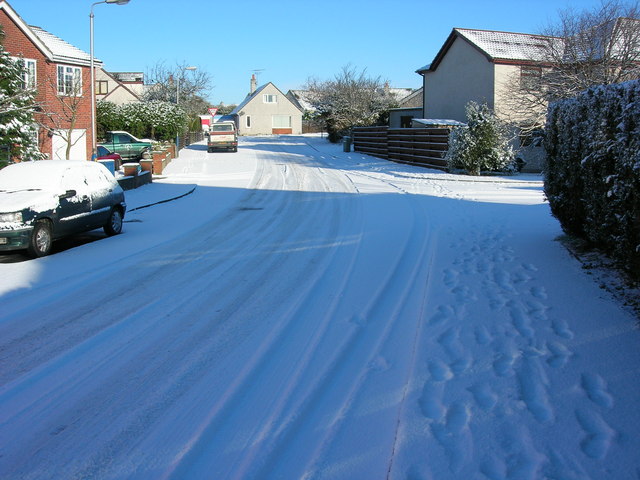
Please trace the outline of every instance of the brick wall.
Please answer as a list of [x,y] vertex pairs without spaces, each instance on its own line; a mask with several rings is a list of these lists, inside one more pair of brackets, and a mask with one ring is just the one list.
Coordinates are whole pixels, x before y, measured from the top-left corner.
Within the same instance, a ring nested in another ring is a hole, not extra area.
[[[6,51],[12,56],[21,56],[25,58],[36,60],[36,73],[38,89],[36,99],[43,113],[36,115],[36,120],[41,124],[51,128],[70,128],[72,122],[64,118],[68,115],[69,109],[63,105],[62,100],[69,106],[69,98],[59,97],[57,93],[56,81],[57,77],[57,63],[49,61],[45,55],[13,21],[4,10],[0,10],[0,20],[4,33],[3,45]],[[91,157],[92,136],[91,127],[90,72],[90,68],[82,66],[83,95],[77,107],[77,118],[72,128],[86,130],[85,140],[86,144],[87,160]],[[51,156],[52,152],[52,140],[46,128],[41,127],[39,133],[39,147],[42,152]],[[53,122],[47,114],[57,119]],[[65,116],[64,110],[68,110]]]

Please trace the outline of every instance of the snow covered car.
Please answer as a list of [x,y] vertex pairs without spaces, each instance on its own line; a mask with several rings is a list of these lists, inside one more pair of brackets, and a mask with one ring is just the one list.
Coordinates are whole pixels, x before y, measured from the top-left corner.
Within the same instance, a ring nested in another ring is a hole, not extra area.
[[0,170],[0,251],[26,249],[31,257],[42,257],[50,252],[53,240],[66,236],[102,227],[108,236],[121,233],[126,206],[124,192],[107,168],[97,162],[54,160],[44,160],[10,165]]

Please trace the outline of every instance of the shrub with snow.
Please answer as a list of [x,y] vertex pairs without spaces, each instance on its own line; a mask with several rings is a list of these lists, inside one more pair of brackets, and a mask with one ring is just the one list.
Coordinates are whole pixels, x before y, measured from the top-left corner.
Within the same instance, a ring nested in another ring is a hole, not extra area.
[[481,105],[470,101],[466,108],[467,126],[455,128],[451,134],[446,159],[450,169],[462,169],[473,175],[479,175],[483,171],[501,171],[513,169],[514,161],[514,153],[509,143],[509,137],[507,128],[485,104]]
[[640,80],[625,83],[596,87],[583,92],[576,97],[551,104],[548,109],[545,144],[547,152],[547,166],[545,170],[545,190],[552,212],[556,216],[567,233],[581,237],[606,251],[637,277],[640,277]]
[[168,102],[154,100],[152,101],[116,105],[107,101],[99,101],[97,105],[97,118],[101,134],[110,130],[124,130],[140,138],[145,138],[149,137],[161,140],[171,140],[187,126],[187,116],[181,106]]
[[[8,149],[8,159],[15,158],[20,158],[24,160],[33,160],[43,158],[37,147],[37,125],[34,119],[33,113],[35,106],[34,91],[24,87],[24,61],[11,59],[0,43],[0,144]],[[0,28],[0,38],[3,32]],[[2,152],[3,157],[6,152]]]

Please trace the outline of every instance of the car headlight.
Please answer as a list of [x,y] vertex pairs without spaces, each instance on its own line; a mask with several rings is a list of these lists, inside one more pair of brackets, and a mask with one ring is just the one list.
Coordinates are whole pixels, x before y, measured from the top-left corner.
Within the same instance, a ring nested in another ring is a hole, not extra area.
[[23,221],[23,217],[21,212],[14,212],[12,213],[0,213],[0,223],[22,223]]

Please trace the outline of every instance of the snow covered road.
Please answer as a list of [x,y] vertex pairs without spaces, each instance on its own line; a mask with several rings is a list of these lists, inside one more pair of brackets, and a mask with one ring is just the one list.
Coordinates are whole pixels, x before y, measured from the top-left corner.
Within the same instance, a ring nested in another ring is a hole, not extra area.
[[244,138],[237,153],[208,153],[203,145],[192,146],[170,165],[166,178],[127,194],[129,208],[195,190],[180,200],[130,212],[123,235],[107,238],[42,259],[0,265],[0,478],[15,479],[408,479],[637,479],[640,474],[640,412],[640,336],[635,318],[610,298],[555,239],[562,233],[543,199],[539,176],[472,179],[343,152],[318,137]]

